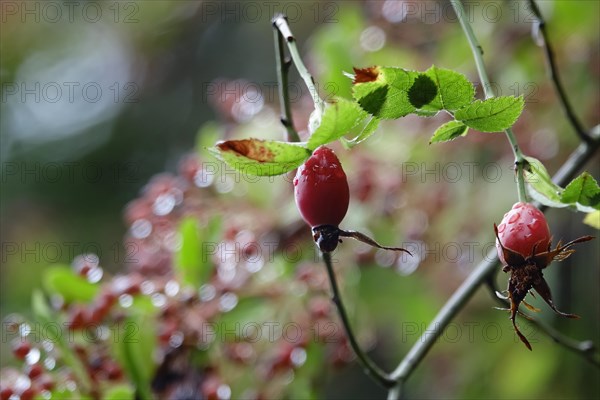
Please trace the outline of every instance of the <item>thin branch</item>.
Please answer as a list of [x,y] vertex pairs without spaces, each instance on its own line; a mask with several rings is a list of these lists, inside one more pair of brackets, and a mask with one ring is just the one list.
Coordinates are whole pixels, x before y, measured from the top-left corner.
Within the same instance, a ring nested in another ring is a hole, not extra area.
[[[471,48],[480,80],[483,86],[484,92],[486,99],[496,97],[483,61],[483,50],[476,37],[469,22],[465,11],[460,0],[450,0],[462,28]],[[521,151],[515,136],[511,128],[504,131],[513,151],[515,158],[515,168],[517,180],[517,186],[518,198],[520,202],[528,202],[527,195],[525,188],[524,168],[527,163]]]
[[287,136],[286,140],[289,142],[300,142],[300,138],[294,127],[290,103],[288,85],[288,75],[291,64],[291,60],[285,57],[283,37],[278,29],[274,26],[274,37],[277,68],[278,92],[280,101],[281,115],[280,119],[287,132]]
[[[550,337],[554,342],[575,353],[581,356],[593,365],[600,368],[600,363],[595,357],[598,353],[594,344],[590,339],[582,342],[573,339],[565,335],[548,325],[529,315],[522,313],[520,310],[519,313],[534,325],[543,333]],[[500,304],[505,307],[509,305],[509,302],[500,298],[496,295],[497,289],[493,274],[491,274],[486,282],[486,284],[493,298]]]
[[569,101],[561,81],[557,66],[555,61],[554,52],[549,40],[546,28],[546,23],[535,1],[533,0],[527,0],[535,19],[534,25],[532,27],[532,35],[536,44],[543,48],[547,66],[547,71],[550,78],[554,85],[555,90],[558,95],[559,100],[568,120],[578,136],[584,142],[589,143],[593,140],[587,133],[575,113]]
[[384,387],[389,388],[397,383],[389,377],[389,375],[379,368],[368,356],[361,348],[354,334],[344,305],[341,296],[333,268],[331,257],[331,253],[325,252],[321,254],[325,263],[332,292],[332,301],[336,306],[349,340],[350,344],[357,356],[364,369],[366,374],[369,375]]
[[273,24],[286,41],[293,61],[300,75],[304,81],[310,93],[317,111],[322,113],[324,110],[324,101],[319,97],[315,82],[312,76],[304,64],[301,58],[297,47],[296,40],[291,31],[285,16],[280,13],[273,18]]
[[[494,248],[466,279],[445,304],[428,327],[425,333],[419,338],[399,365],[390,375],[400,385],[406,380],[425,356],[450,322],[458,313],[478,289],[496,269],[498,264],[497,253]],[[562,166],[553,179],[557,184],[562,186],[572,179],[585,163],[590,160],[600,146],[600,139],[596,139],[590,144],[582,143]],[[544,206],[539,208],[544,210]]]

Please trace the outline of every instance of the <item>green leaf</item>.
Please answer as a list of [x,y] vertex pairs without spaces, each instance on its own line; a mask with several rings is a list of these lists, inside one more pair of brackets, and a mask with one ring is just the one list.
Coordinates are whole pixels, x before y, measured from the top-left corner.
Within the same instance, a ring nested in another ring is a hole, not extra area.
[[447,69],[438,68],[432,65],[425,73],[433,82],[437,88],[437,92],[435,98],[422,106],[418,107],[420,113],[435,113],[441,110],[455,111],[463,107],[468,105],[473,101],[475,93],[475,88],[471,82],[463,75],[457,72]]
[[103,397],[103,399],[108,400],[127,400],[131,399],[131,400],[135,399],[135,393],[134,388],[127,384],[120,384],[122,385],[112,386],[108,388]]
[[560,200],[564,203],[580,205],[586,207],[590,207],[593,209],[600,210],[600,188],[594,177],[587,172],[584,172],[568,184],[562,193]]
[[341,138],[343,143],[346,148],[351,148],[369,138],[376,130],[379,125],[380,119],[374,116],[370,115],[365,118],[359,125],[361,129],[359,134],[352,139],[346,140],[348,139]]
[[561,203],[561,194],[563,189],[552,182],[552,180],[544,165],[538,160],[532,157],[525,157],[530,166],[525,169],[525,177],[526,181],[529,185],[529,193],[534,199],[547,206],[557,208],[562,208],[568,205]]
[[43,322],[48,322],[52,320],[52,312],[41,290],[35,288],[32,293],[32,310],[37,320]]
[[44,274],[44,283],[46,290],[51,293],[61,295],[66,302],[69,303],[74,301],[89,302],[95,298],[98,291],[99,287],[87,281],[85,278],[75,274],[70,267],[62,265],[48,267]]
[[416,111],[416,109],[409,99],[409,91],[420,74],[418,72],[406,70],[399,68],[375,66],[363,69],[354,69],[355,73],[353,83],[353,96],[364,110],[379,118],[386,119],[394,119],[402,117]]
[[290,143],[277,141],[268,141],[257,139],[242,139],[217,142],[216,146],[208,149],[214,156],[240,172],[244,174],[256,176],[268,176],[281,175],[298,167],[310,156],[311,152],[301,144]]
[[198,288],[207,281],[213,269],[213,265],[209,258],[203,252],[204,241],[203,232],[200,231],[197,219],[193,217],[186,217],[180,222],[178,230],[181,237],[182,243],[178,252],[176,253],[174,266],[179,279],[182,284]]
[[462,122],[471,128],[484,132],[498,132],[503,131],[511,127],[518,119],[523,109],[524,105],[523,97],[505,96],[507,97],[499,97],[483,100],[478,100],[457,110],[454,115],[455,119]]
[[342,137],[369,115],[356,103],[343,98],[336,98],[333,103],[327,103],[320,124],[312,134],[309,139],[307,144],[307,148],[312,151],[321,145],[329,143]]
[[152,399],[151,381],[154,374],[155,365],[154,356],[154,351],[156,347],[156,327],[154,319],[142,314],[132,315],[119,325],[119,330],[114,332],[115,338],[111,341],[113,354],[123,367],[125,372],[129,379],[135,387],[140,398],[148,399]]
[[265,299],[256,297],[247,297],[241,298],[234,309],[221,315],[215,323],[214,327],[216,336],[220,340],[235,340],[240,339],[240,335],[250,332],[245,327],[256,325],[260,325],[264,322],[273,318],[273,309]]
[[597,229],[600,230],[600,210],[597,210],[587,214],[583,221],[584,223]]
[[458,121],[449,121],[441,126],[436,130],[429,143],[433,143],[449,141],[461,136],[467,135],[468,127],[462,123]]

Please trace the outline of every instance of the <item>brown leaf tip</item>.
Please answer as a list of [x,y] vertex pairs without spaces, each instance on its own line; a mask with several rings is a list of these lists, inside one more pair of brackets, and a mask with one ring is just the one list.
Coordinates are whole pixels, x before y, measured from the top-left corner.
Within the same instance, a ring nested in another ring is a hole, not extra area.
[[371,82],[376,81],[379,75],[379,67],[373,66],[374,67],[362,68],[364,69],[357,68],[353,68],[355,74],[353,84]]
[[218,142],[216,146],[220,151],[233,153],[239,156],[241,156],[260,162],[266,162],[273,161],[275,154],[263,145],[263,141],[256,139],[245,139],[243,140],[231,140]]

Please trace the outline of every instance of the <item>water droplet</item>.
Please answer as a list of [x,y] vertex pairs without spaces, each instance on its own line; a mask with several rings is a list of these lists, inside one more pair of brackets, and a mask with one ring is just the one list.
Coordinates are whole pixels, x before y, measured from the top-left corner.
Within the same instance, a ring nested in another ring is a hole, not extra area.
[[100,281],[102,279],[103,275],[103,269],[100,267],[90,269],[86,275],[87,279],[90,283],[96,283]]
[[298,178],[294,178],[293,181],[293,185],[296,186],[297,186],[299,182]]
[[15,382],[14,385],[15,392],[22,392],[31,387],[31,380],[25,375],[20,375]]
[[296,347],[298,348],[294,348],[290,354],[290,359],[293,364],[298,367],[304,364],[307,358],[307,354],[305,349],[300,347]]
[[131,235],[135,238],[139,239],[143,239],[147,237],[151,234],[152,230],[152,225],[149,220],[143,219],[139,219],[134,221],[130,228]]
[[501,223],[498,227],[498,232],[501,233],[505,230],[506,226],[504,223]]
[[216,290],[214,286],[210,284],[205,284],[200,287],[199,292],[200,300],[204,302],[205,302],[209,301],[215,298],[216,294]]
[[28,354],[25,357],[25,361],[28,365],[32,365],[36,363],[40,360],[41,356],[41,354],[40,350],[36,347],[32,347]]
[[128,308],[132,306],[133,302],[133,296],[132,296],[128,294],[124,294],[120,296],[118,300],[120,305],[124,308]]
[[52,370],[56,367],[56,362],[55,358],[51,357],[46,357],[44,361],[44,366],[45,366],[47,370],[51,371]]
[[184,334],[180,331],[176,331],[170,336],[169,341],[169,345],[174,348],[178,348],[179,347],[183,344],[184,338]]
[[180,287],[179,283],[173,280],[171,280],[166,283],[164,291],[167,296],[173,297],[177,295],[180,289]]
[[159,216],[163,216],[168,214],[172,211],[176,204],[176,198],[170,193],[166,193],[158,196],[154,202],[153,207],[153,213]]
[[231,397],[231,389],[228,385],[224,384],[221,384],[217,389],[217,396],[219,400],[229,400]]
[[386,35],[384,31],[380,28],[376,26],[371,26],[362,31],[360,38],[360,44],[363,49],[367,51],[374,52],[380,50],[384,46],[386,39]]
[[202,188],[208,187],[213,183],[214,177],[214,172],[210,172],[203,168],[200,168],[195,174],[193,179],[194,183],[197,187]]
[[143,282],[142,282],[140,286],[140,289],[142,293],[147,295],[152,294],[155,290],[155,284],[151,281],[147,280]]
[[154,306],[158,308],[162,307],[166,304],[167,300],[166,296],[164,294],[160,293],[154,293],[151,297],[151,301]]
[[224,293],[219,300],[219,309],[224,312],[226,312],[230,311],[234,309],[238,303],[238,298],[236,294],[229,292],[228,293]]
[[508,223],[515,223],[520,217],[520,213],[518,212],[514,212],[510,217],[508,221]]

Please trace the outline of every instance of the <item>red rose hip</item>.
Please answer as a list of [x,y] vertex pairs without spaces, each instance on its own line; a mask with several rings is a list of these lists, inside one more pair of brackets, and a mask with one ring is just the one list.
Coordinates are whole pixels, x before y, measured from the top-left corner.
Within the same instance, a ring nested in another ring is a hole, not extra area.
[[315,150],[311,157],[298,169],[294,182],[296,204],[304,220],[312,227],[324,225],[339,226],[347,211],[349,203],[349,188],[346,175],[343,170],[339,160],[333,151],[327,147],[321,146]]
[[[531,204],[519,202],[514,204],[511,210],[505,214],[498,228],[498,237],[504,247],[526,258],[536,254],[548,251],[551,237],[550,232],[545,216],[541,211]],[[499,257],[503,264],[508,265],[501,247],[497,239],[496,244]]]

